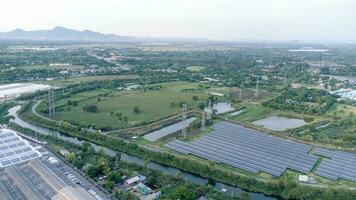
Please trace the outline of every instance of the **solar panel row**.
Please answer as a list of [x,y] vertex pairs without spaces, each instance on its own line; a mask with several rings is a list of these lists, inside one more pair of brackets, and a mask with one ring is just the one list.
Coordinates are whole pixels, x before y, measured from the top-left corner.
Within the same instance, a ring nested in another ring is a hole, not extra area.
[[311,147],[307,145],[283,140],[273,137],[239,125],[227,122],[222,122],[213,126],[214,130],[211,134],[206,135],[195,141],[188,143],[176,140],[166,144],[166,147],[184,154],[191,154],[211,160],[233,166],[254,173],[261,171],[271,174],[275,176],[280,176],[288,168],[296,170],[301,172],[308,173],[316,163],[317,157],[308,155]]
[[41,156],[41,154],[32,147],[18,136],[15,132],[6,129],[2,129],[1,131],[0,129],[0,137],[1,141],[0,146],[0,167],[5,167],[23,162],[36,158]]
[[356,182],[356,154],[338,151],[333,151],[321,148],[316,148],[315,150],[315,154],[326,157],[331,158],[329,159],[324,159],[319,166],[316,171],[316,174],[323,177],[333,180],[336,180],[340,178]]

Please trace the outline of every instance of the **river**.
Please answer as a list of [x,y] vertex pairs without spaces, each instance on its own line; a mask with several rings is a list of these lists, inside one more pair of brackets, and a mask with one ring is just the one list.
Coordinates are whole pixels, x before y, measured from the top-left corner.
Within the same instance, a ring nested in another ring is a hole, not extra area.
[[[18,117],[17,112],[22,107],[18,106],[9,109],[9,115],[15,117],[11,121],[25,128],[27,128],[37,132],[41,134],[55,136],[60,139],[76,144],[81,145],[84,141],[76,138],[67,136],[59,132],[55,131],[45,128],[36,126],[24,121]],[[179,173],[187,182],[203,185],[207,184],[208,180],[207,179],[173,167],[166,166],[153,162],[149,162],[147,166],[150,169],[161,171],[163,173],[174,176]],[[145,161],[138,157],[134,156],[121,152],[112,150],[105,147],[101,146],[91,143],[96,151],[103,150],[106,154],[110,156],[114,156],[118,153],[122,154],[121,155],[121,160],[130,163],[134,163],[139,165],[144,166]],[[223,187],[227,190],[226,194],[229,196],[233,195],[236,196],[243,190],[237,187],[225,185],[219,182],[215,182],[214,188],[220,192]],[[258,193],[248,192],[251,199],[256,200],[277,200],[276,198],[263,195],[264,194]]]

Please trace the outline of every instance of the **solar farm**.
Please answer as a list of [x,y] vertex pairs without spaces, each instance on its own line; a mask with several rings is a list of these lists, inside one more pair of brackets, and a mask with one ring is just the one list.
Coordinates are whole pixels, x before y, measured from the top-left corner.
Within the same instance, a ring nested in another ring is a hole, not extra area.
[[288,168],[305,174],[309,174],[316,164],[318,159],[322,156],[329,157],[322,161],[320,166],[316,170],[316,175],[333,180],[340,178],[352,181],[356,181],[356,154],[326,150],[321,148],[316,148],[314,155],[311,154],[313,147],[309,145],[281,139],[263,133],[240,125],[228,122],[221,122],[213,126],[213,131],[210,133],[190,142],[185,142],[177,140],[171,141],[164,146],[180,153],[193,155],[220,163],[225,164],[253,173],[265,172],[279,178]]
[[[39,146],[34,147],[31,142],[20,137],[16,132],[9,129],[0,129],[0,200],[21,199],[21,200],[44,199],[48,200],[61,199],[76,199],[95,200],[93,199],[103,200],[105,195],[97,189],[95,193],[94,191],[95,186],[69,166],[55,158],[53,154],[47,151],[46,148]],[[93,191],[91,194],[88,190]]]
[[315,173],[320,176],[333,180],[336,180],[340,178],[356,182],[356,154],[338,151],[332,151],[325,149],[320,148],[316,148],[315,150],[315,154],[318,155],[326,157],[331,159],[324,159],[321,163],[317,169]]
[[12,131],[7,129],[1,129],[0,132],[0,168],[1,168],[17,164],[28,161],[29,160],[35,159],[42,156],[41,153],[36,150],[30,145],[29,145],[28,141],[24,140]]

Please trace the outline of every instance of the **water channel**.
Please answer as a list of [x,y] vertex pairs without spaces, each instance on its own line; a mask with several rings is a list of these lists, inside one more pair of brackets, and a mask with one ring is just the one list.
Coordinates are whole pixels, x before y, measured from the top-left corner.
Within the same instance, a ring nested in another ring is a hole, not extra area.
[[[55,131],[45,128],[36,126],[24,121],[17,116],[17,112],[22,107],[16,106],[9,110],[9,114],[15,118],[10,121],[17,124],[22,127],[30,129],[44,135],[51,135],[63,140],[76,144],[81,145],[84,141],[76,138],[67,136],[59,132]],[[196,184],[203,185],[207,184],[208,180],[205,178],[181,170],[176,168],[162,165],[154,162],[151,162],[146,166],[151,169],[160,171],[163,173],[175,176],[178,172],[186,181]],[[105,147],[101,146],[91,143],[96,151],[103,150],[106,154],[110,156],[114,156],[118,153],[122,154],[121,155],[121,160],[130,163],[134,163],[139,165],[144,166],[144,160],[138,157],[134,156],[121,152],[112,150]],[[232,195],[236,196],[243,190],[237,187],[230,186],[222,184],[223,183],[216,182],[214,188],[219,191],[221,191],[223,187],[226,190],[227,197]],[[248,192],[251,199],[254,200],[277,200],[277,198],[273,197],[266,196],[260,193]]]

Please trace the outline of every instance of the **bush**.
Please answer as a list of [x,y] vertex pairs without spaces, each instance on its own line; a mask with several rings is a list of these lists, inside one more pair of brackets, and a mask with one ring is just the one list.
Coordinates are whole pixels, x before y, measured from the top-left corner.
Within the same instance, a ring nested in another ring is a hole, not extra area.
[[89,112],[95,113],[99,110],[98,109],[96,105],[85,105],[83,108],[84,111]]

